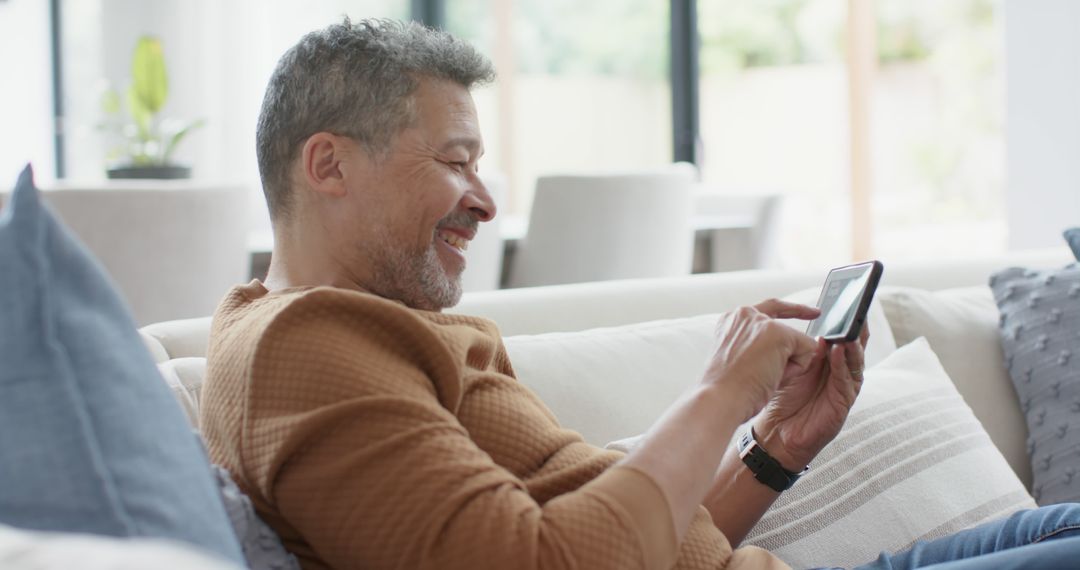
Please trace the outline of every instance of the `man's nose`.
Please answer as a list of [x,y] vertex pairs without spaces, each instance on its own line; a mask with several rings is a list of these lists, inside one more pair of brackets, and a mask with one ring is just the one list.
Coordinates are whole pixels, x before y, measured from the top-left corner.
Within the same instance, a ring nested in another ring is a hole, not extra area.
[[471,176],[471,184],[469,189],[465,194],[462,199],[463,206],[473,213],[479,221],[484,222],[490,221],[495,217],[497,209],[493,198],[484,183],[478,175]]

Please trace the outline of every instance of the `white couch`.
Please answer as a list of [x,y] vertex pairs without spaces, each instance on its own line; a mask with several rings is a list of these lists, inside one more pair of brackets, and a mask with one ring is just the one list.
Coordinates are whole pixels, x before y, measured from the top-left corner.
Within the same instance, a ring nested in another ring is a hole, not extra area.
[[[789,296],[812,304],[826,271],[787,272],[751,271],[659,279],[603,282],[468,294],[454,311],[492,318],[499,325],[519,378],[537,392],[566,426],[580,432],[589,442],[602,446],[615,439],[642,433],[684,389],[697,381],[712,340],[713,314],[768,298]],[[1028,432],[1005,368],[998,338],[998,314],[987,283],[990,274],[1007,266],[1060,267],[1073,260],[1066,248],[963,261],[888,265],[869,321],[872,333],[868,354],[869,365],[883,361],[900,346],[924,335],[958,390],[1020,481],[1030,488],[1031,474],[1025,443]],[[203,374],[210,317],[153,324],[141,330],[165,376],[191,416],[195,417]]]

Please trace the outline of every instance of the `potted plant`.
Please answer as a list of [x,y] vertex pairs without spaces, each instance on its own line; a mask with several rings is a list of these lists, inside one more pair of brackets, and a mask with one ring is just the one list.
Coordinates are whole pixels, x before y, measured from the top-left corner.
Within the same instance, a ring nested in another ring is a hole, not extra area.
[[144,36],[138,40],[133,54],[131,68],[131,82],[127,89],[123,104],[117,91],[108,88],[101,102],[106,118],[101,127],[112,134],[116,142],[107,154],[111,165],[107,170],[108,178],[148,178],[167,179],[190,178],[192,168],[172,163],[172,156],[178,145],[190,132],[203,124],[202,120],[186,122],[158,117],[168,96],[168,82],[162,46],[158,37]]

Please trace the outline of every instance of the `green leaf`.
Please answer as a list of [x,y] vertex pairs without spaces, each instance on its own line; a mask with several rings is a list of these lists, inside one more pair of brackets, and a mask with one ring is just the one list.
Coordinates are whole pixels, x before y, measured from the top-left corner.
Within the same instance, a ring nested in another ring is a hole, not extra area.
[[139,101],[143,109],[151,115],[158,113],[163,106],[168,94],[168,83],[162,46],[157,38],[150,36],[143,36],[138,41],[132,58],[132,84],[134,95]]
[[169,164],[171,156],[179,142],[187,136],[191,131],[205,125],[205,120],[201,119],[188,124],[181,128],[170,137],[162,157],[162,163]]
[[127,90],[127,99],[128,109],[131,116],[137,129],[137,135],[140,140],[147,140],[150,136],[150,132],[152,113],[145,106],[143,102],[138,95],[136,87],[133,83]]

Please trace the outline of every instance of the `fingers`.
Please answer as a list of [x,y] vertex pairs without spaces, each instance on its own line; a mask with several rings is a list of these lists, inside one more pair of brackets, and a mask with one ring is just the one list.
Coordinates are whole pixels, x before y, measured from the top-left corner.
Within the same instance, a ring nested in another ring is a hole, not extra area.
[[865,368],[865,360],[864,343],[860,337],[860,342],[845,343],[841,348],[844,356],[845,367],[854,382],[862,383]]
[[754,306],[755,309],[772,318],[791,319],[799,319],[808,320],[816,318],[820,315],[820,309],[800,304],[785,301],[773,298],[766,300]]
[[846,347],[842,345],[832,345],[829,349],[830,381],[842,395],[848,406],[852,405],[861,389],[862,381],[862,372],[857,369],[853,370],[849,367]]
[[864,350],[867,345],[870,333],[869,327],[869,323],[864,323],[862,329],[860,333],[859,341]]
[[[754,414],[767,402],[782,381],[803,374],[813,367],[816,355],[820,355],[819,341],[781,322],[769,314],[754,307],[743,307],[721,315],[716,327],[717,343],[703,377],[705,383],[723,385],[730,384],[749,397],[748,401],[755,406]],[[806,307],[780,302],[767,304],[765,308],[773,315],[805,312]]]

